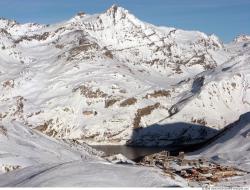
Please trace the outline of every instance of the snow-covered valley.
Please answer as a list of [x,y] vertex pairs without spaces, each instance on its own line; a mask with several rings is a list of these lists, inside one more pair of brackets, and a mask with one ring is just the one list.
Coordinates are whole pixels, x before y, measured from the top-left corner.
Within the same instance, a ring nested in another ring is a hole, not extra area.
[[[50,25],[28,23],[22,24],[6,19],[0,19],[0,174],[0,186],[88,186],[169,186],[187,186],[188,182],[177,176],[175,180],[159,171],[133,165],[118,165],[108,162],[100,157],[102,153],[89,147],[88,144],[93,145],[178,146],[205,142],[221,132],[226,126],[235,125],[234,131],[227,142],[213,142],[210,146],[195,153],[194,157],[204,156],[212,160],[234,165],[242,169],[249,165],[249,124],[243,127],[245,136],[241,134],[241,125],[236,122],[241,115],[248,122],[250,107],[250,36],[238,36],[232,43],[224,44],[214,35],[210,35],[197,31],[186,31],[170,27],[158,27],[139,20],[127,10],[114,5],[103,13],[92,15],[81,13],[67,21]],[[238,157],[232,157],[227,153],[237,149],[241,145],[240,153],[235,153]],[[106,176],[97,183],[90,178]],[[71,181],[64,180],[71,175],[76,177]],[[57,173],[63,174],[52,178]],[[126,180],[123,176],[130,176]]]

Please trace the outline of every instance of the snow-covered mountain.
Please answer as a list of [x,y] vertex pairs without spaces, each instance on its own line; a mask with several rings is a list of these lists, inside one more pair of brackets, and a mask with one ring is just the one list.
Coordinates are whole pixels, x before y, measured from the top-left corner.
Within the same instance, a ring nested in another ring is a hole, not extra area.
[[242,169],[243,170],[250,171],[250,164],[249,160],[250,154],[249,149],[250,151],[250,145],[249,141],[250,135],[250,112],[247,113],[242,115],[237,121],[233,123],[228,126],[228,130],[226,131],[221,135],[213,142],[207,146],[206,146],[195,153],[200,153],[202,156],[209,157],[214,160],[221,163],[234,166]]
[[209,36],[201,32],[195,31],[188,31],[167,27],[158,27],[141,21],[122,7],[113,6],[104,13],[92,15],[80,13],[68,21],[51,25],[29,24],[22,24],[5,19],[0,19],[0,122],[3,127],[10,126],[11,122],[15,121],[31,129],[37,130],[56,139],[75,140],[80,143],[99,144],[165,145],[173,143],[194,143],[203,141],[213,136],[220,129],[236,120],[242,114],[250,110],[250,69],[249,63],[250,57],[249,38],[245,36],[239,37],[233,42],[229,44],[224,44],[214,35]]
[[218,186],[249,186],[250,168],[250,164],[249,160],[250,156],[250,140],[249,142],[250,134],[250,112],[244,113],[246,114],[241,115],[239,119],[226,127],[227,129],[214,140],[209,144],[201,149],[190,154],[189,158],[196,157],[204,157],[209,159],[217,163],[238,168],[249,173],[246,175],[219,182]]
[[[209,35],[196,31],[185,31],[177,28],[155,26],[139,20],[127,10],[114,5],[102,14],[89,15],[81,12],[67,21],[50,25],[45,25],[30,23],[22,24],[6,19],[0,19],[0,174],[0,186],[87,186],[167,186],[187,186],[187,181],[177,176],[162,176],[159,170],[131,165],[117,165],[100,158],[101,153],[91,148],[86,144],[127,144],[149,146],[159,146],[171,144],[191,144],[205,141],[218,133],[220,129],[229,128],[210,145],[194,153],[189,157],[205,157],[217,162],[235,166],[249,171],[249,142],[250,80],[250,37],[246,35],[238,36],[232,43],[224,44],[214,35]],[[242,178],[242,184],[249,175]]]

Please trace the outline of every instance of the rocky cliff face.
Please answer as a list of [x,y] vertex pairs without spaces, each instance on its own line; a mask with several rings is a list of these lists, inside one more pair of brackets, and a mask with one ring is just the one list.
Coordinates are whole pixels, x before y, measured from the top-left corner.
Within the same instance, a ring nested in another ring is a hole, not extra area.
[[73,18],[66,22],[50,25],[28,24],[22,24],[4,19],[0,19],[0,120],[3,125],[15,120],[31,128],[60,139],[71,139],[92,144],[124,144],[129,143],[143,145],[164,145],[172,143],[194,143],[209,138],[226,125],[236,120],[238,116],[248,111],[250,107],[249,84],[249,45],[249,39],[239,40],[229,44],[224,44],[214,35],[209,36],[197,31],[188,31],[167,27],[159,27],[140,21],[128,11],[120,7],[113,6],[104,13],[93,15],[80,13]]

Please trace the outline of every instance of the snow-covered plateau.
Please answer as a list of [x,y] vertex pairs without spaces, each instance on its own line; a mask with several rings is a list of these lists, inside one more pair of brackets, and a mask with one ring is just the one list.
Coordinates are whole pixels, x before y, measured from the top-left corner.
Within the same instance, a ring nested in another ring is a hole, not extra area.
[[159,27],[139,20],[127,10],[114,5],[103,13],[91,15],[80,13],[69,20],[60,23],[48,25],[30,23],[22,24],[6,19],[0,19],[0,174],[0,186],[185,186],[189,183],[178,177],[174,179],[163,175],[160,171],[130,164],[120,165],[108,162],[100,157],[101,153],[86,145],[125,145],[156,146],[177,145],[202,143],[221,133],[226,126],[233,126],[223,132],[212,144],[191,156],[205,156],[212,160],[235,165],[250,172],[249,114],[250,108],[250,36],[245,35],[239,36],[231,43],[225,44],[214,34],[210,35],[197,31],[187,31],[170,27]]

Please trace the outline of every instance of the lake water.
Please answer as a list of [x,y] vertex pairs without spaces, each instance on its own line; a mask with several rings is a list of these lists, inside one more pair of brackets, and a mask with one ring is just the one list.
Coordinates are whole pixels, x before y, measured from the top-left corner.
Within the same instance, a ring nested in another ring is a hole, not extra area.
[[105,152],[107,155],[122,154],[131,160],[136,160],[144,156],[152,154],[163,151],[164,150],[168,151],[173,154],[177,152],[173,150],[174,149],[163,147],[139,147],[125,146],[121,146],[103,145],[99,145],[95,146],[91,146],[94,148],[101,151]]
[[184,151],[186,153],[195,151],[205,146],[214,140],[214,138],[218,138],[217,137],[213,137],[207,141],[199,143],[193,144],[174,145],[170,145],[166,147],[146,147],[128,146],[124,146],[120,145],[116,146],[110,145],[97,145],[91,146],[96,149],[105,152],[109,157],[109,155],[122,154],[128,158],[128,159],[136,161],[140,160],[141,158],[145,156],[163,151],[167,151],[169,152],[171,156],[177,156],[180,152]]

